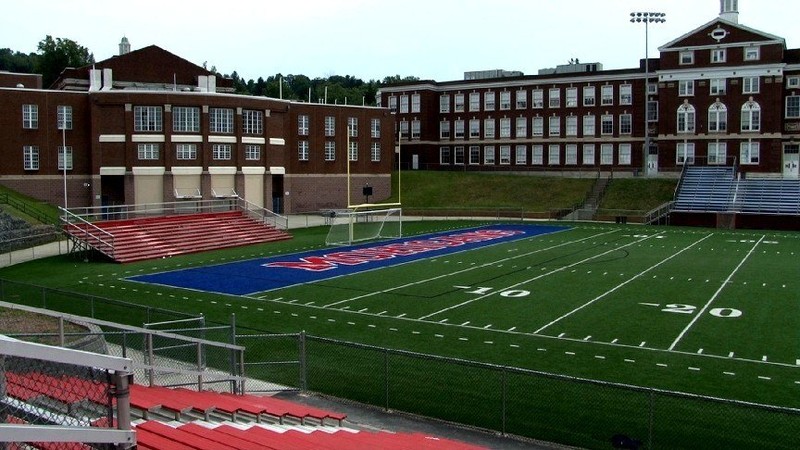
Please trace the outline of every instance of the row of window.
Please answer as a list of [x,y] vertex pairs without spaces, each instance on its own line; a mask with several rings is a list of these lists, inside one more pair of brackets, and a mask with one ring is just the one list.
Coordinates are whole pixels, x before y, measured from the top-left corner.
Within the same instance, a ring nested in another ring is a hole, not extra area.
[[[323,157],[324,161],[336,161],[336,141],[325,141],[323,149]],[[311,157],[309,142],[304,140],[298,141],[298,161],[309,161]],[[379,142],[372,142],[370,146],[370,162],[381,162],[381,147]],[[349,142],[348,156],[351,163],[359,160],[359,153],[358,142]]]
[[[742,105],[741,109],[740,132],[759,132],[761,129],[761,109],[759,103],[752,101],[748,101]],[[708,132],[728,132],[728,116],[726,104],[717,101],[708,108]],[[686,102],[678,108],[677,119],[677,133],[694,133],[696,129],[696,111],[693,105]]]
[[[725,78],[708,79],[709,95],[715,96],[726,95],[728,91],[728,80]],[[755,76],[741,78],[741,94],[756,94],[760,92],[760,77]],[[682,97],[690,97],[695,95],[695,80],[678,80],[678,95]]]
[[[37,129],[39,124],[39,116],[38,105],[32,104],[22,105],[22,111],[23,129]],[[71,106],[59,105],[57,108],[57,130],[73,130],[73,112]]]
[[[586,166],[597,165],[597,151],[599,147],[599,165],[606,165],[630,165],[632,145],[627,143],[617,144],[606,143],[598,145],[592,144],[564,144],[562,153],[562,144],[532,145],[528,152],[528,145],[502,145],[439,147],[439,161],[441,165],[512,165],[543,165],[554,166],[563,165],[570,166],[580,164]],[[758,165],[760,160],[760,142],[747,141],[739,143],[739,160],[742,165]],[[727,142],[708,142],[707,147],[707,164],[725,165],[728,157]],[[695,143],[685,142],[676,144],[676,165],[695,164]]]
[[[23,146],[23,162],[24,170],[39,170],[39,150],[38,146]],[[73,152],[71,146],[58,146],[58,170],[73,170]]]
[[[310,117],[307,115],[298,115],[298,135],[303,136],[308,136],[310,127]],[[324,116],[324,136],[331,137],[335,136],[336,120],[335,116]],[[348,117],[347,122],[347,127],[350,137],[358,137],[359,133],[359,123],[358,118],[352,117]],[[380,138],[381,132],[381,125],[379,117],[370,119],[370,134],[371,138]]]
[[[724,48],[715,48],[710,50],[710,59],[711,63],[718,64],[727,62],[728,56],[728,49]],[[751,46],[749,47],[744,47],[742,56],[744,61],[760,61],[760,46]],[[680,65],[693,65],[695,62],[695,50],[686,50],[679,53],[679,61]],[[725,30],[719,30],[723,32]]]
[[[545,121],[547,126],[547,136],[551,137],[570,136],[577,136],[582,129],[582,136],[587,137],[601,135],[605,136],[614,134],[617,123],[619,135],[632,135],[632,124],[633,116],[628,113],[618,115],[606,114],[600,116],[599,129],[597,125],[597,116],[589,114],[582,117],[582,128],[579,124],[579,116],[569,116],[565,117],[557,116],[543,117],[539,116],[531,118],[529,131],[528,118],[523,117],[499,119],[499,129],[497,129],[497,120],[492,118],[486,119],[456,120],[452,122],[445,120],[440,122],[439,139],[493,139],[497,138],[504,139],[512,138],[512,125],[514,126],[514,138],[545,137]],[[419,121],[411,121],[411,139],[419,138]],[[407,137],[409,122],[401,122],[401,136]]]
[[[483,146],[461,146],[449,147],[440,147],[439,152],[440,165],[497,165],[518,165],[547,165],[551,166],[564,165],[579,165],[579,144],[565,144],[563,154],[561,144],[552,144],[547,146],[539,145],[532,145],[529,153],[527,145],[519,145],[513,146],[507,145],[495,146],[491,145]],[[631,144],[621,144],[615,145],[610,143],[597,146],[593,144],[583,144],[580,154],[582,165],[597,165],[596,156],[599,146],[600,165],[613,165],[616,158],[616,165],[631,165]]]

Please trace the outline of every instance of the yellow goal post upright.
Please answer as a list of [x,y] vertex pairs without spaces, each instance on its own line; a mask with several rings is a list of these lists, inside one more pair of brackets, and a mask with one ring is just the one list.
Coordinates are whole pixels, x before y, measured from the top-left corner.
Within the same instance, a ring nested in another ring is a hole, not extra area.
[[400,164],[398,164],[398,202],[353,204],[351,197],[351,177],[350,164],[353,158],[350,153],[350,143],[351,131],[348,125],[347,136],[347,209],[336,211],[331,219],[331,225],[326,240],[326,245],[351,245],[355,243],[383,239],[390,239],[402,237],[402,205],[400,201]]

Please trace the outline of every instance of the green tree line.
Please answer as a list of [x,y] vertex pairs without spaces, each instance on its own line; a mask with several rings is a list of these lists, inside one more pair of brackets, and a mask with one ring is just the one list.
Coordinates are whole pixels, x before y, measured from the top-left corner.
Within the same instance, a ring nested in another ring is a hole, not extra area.
[[[412,81],[418,81],[419,77],[394,75],[385,77],[381,80],[372,80],[366,81],[350,75],[311,78],[301,74],[278,74],[247,80],[239,76],[235,70],[229,74],[220,74],[214,66],[210,71],[224,78],[230,78],[233,82],[235,92],[243,95],[262,96],[292,100],[357,105],[376,105],[376,91],[383,85]],[[94,63],[94,56],[88,49],[69,39],[57,38],[48,35],[38,45],[36,53],[27,54],[7,48],[0,49],[0,70],[21,73],[37,73],[42,75],[44,87],[50,87],[66,67],[79,67]]]

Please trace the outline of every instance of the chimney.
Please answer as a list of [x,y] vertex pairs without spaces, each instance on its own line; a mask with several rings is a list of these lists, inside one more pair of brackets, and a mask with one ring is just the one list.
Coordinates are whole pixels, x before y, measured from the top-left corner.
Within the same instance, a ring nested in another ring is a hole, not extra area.
[[738,0],[720,0],[720,19],[736,24],[738,24],[738,17],[739,13],[738,8]]

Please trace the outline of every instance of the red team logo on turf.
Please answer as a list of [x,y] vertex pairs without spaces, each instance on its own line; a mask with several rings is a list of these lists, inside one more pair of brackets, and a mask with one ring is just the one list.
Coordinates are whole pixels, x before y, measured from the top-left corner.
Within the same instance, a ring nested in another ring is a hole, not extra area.
[[351,266],[400,257],[410,256],[433,251],[461,246],[466,244],[490,241],[509,237],[525,233],[520,230],[499,230],[485,229],[421,240],[413,240],[372,247],[365,247],[352,250],[330,253],[319,256],[310,256],[301,258],[297,261],[281,261],[263,264],[263,267],[298,269],[315,272],[319,272],[338,268],[341,265]]

